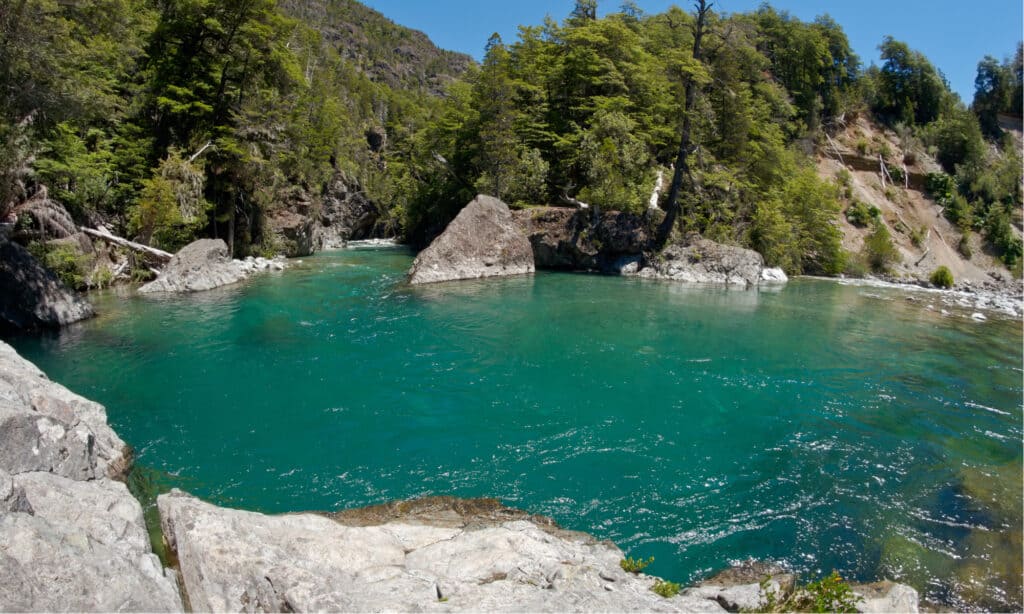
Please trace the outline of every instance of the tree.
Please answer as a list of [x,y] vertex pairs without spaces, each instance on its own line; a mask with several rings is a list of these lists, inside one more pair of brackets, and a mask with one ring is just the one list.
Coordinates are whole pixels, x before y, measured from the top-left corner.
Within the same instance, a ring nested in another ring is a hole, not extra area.
[[900,122],[910,125],[925,125],[937,119],[951,96],[947,83],[925,56],[910,49],[907,45],[888,36],[879,47],[884,62],[880,72],[880,88],[876,111],[894,122]]
[[[656,246],[659,250],[668,241],[680,212],[680,196],[685,180],[692,186],[693,180],[688,162],[688,158],[693,151],[692,135],[694,110],[696,105],[699,84],[692,71],[683,75],[685,86],[685,99],[679,148],[676,157],[675,168],[667,200],[665,204],[666,216],[659,228],[656,239]],[[692,60],[699,68],[702,58],[702,43],[709,13],[713,5],[705,0],[698,0],[695,6],[697,13],[693,28]]]

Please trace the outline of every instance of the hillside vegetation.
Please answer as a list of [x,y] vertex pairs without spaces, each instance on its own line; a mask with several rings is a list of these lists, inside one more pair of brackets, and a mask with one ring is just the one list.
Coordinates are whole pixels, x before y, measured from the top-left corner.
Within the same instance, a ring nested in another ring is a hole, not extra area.
[[719,14],[699,1],[692,13],[678,7],[648,15],[629,1],[616,13],[598,19],[596,0],[579,0],[566,20],[521,27],[516,41],[489,39],[483,64],[434,47],[423,34],[403,28],[353,0],[80,0],[20,0],[0,8],[0,215],[18,223],[20,241],[40,241],[70,235],[76,224],[103,224],[125,236],[172,251],[198,236],[226,237],[235,256],[277,250],[266,220],[278,208],[316,218],[321,194],[338,175],[375,201],[381,230],[424,245],[478,192],[490,193],[518,206],[573,203],[645,214],[667,232],[698,232],[713,240],[752,247],[789,273],[862,274],[872,270],[927,279],[933,267],[946,264],[958,278],[981,278],[994,268],[1020,269],[1021,158],[1019,137],[1003,128],[1020,122],[1022,55],[979,62],[976,98],[968,108],[927,58],[891,37],[881,41],[882,65],[864,68],[839,24],[825,15],[808,24],[766,5],[748,14]]

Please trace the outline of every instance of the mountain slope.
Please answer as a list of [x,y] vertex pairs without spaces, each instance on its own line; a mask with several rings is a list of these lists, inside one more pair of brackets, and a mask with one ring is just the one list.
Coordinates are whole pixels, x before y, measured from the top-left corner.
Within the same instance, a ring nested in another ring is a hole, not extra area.
[[286,14],[319,31],[325,40],[331,44],[345,60],[352,63],[372,80],[392,88],[414,90],[441,95],[447,85],[460,76],[474,63],[470,56],[438,48],[424,33],[398,25],[380,13],[354,0],[280,0],[279,7]]

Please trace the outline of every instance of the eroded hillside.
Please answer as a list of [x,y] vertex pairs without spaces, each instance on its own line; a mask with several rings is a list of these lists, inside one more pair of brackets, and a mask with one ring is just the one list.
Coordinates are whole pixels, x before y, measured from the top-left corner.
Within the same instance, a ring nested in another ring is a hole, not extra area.
[[838,219],[843,235],[843,247],[852,254],[864,254],[866,240],[873,231],[876,220],[885,225],[898,252],[897,258],[888,266],[892,276],[908,280],[926,280],[940,265],[949,268],[958,284],[1001,283],[1011,279],[1010,272],[979,233],[968,233],[966,240],[963,232],[943,215],[943,207],[930,196],[926,187],[929,174],[941,173],[942,168],[915,139],[882,127],[864,117],[858,117],[826,140],[826,145],[819,150],[816,163],[820,177],[840,184],[845,211]]

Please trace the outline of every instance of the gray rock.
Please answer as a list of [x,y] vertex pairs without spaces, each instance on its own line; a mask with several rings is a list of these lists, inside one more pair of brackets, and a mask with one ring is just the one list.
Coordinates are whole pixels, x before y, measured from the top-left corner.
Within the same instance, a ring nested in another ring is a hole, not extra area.
[[361,240],[372,238],[380,238],[382,234],[378,226],[380,215],[379,207],[366,196],[358,182],[337,171],[333,177],[324,192],[320,215],[320,225],[317,229],[323,249],[337,249],[345,246],[348,241]]
[[206,290],[238,282],[244,280],[249,274],[241,262],[230,259],[227,246],[222,239],[200,239],[182,248],[171,260],[161,273],[157,279],[139,288],[139,292],[145,293],[164,292],[194,292]]
[[26,495],[22,486],[15,484],[10,474],[3,469],[0,469],[0,514],[5,513],[21,513],[34,514],[34,511]]
[[15,485],[22,489],[34,512],[0,513],[0,610],[57,611],[183,611],[176,584],[164,572],[156,556],[150,552],[140,506],[122,483],[109,480],[77,481],[47,473],[30,473],[14,476]]
[[665,248],[661,253],[649,258],[646,266],[637,273],[640,277],[671,280],[691,283],[754,286],[760,282],[763,265],[763,257],[755,251],[738,247],[724,245],[698,237],[690,237],[685,245],[673,244]]
[[129,449],[106,422],[106,412],[103,406],[82,397],[51,381],[35,366],[22,358],[9,346],[0,341],[0,467],[13,474],[29,471],[48,471],[75,479],[90,479],[102,477],[121,477],[127,472],[131,462]]
[[130,465],[130,451],[107,424],[104,408],[47,379],[41,371],[0,341],[0,611],[182,611],[176,580],[166,575],[150,546],[140,505],[123,483],[110,478],[123,477]]
[[788,277],[784,271],[780,268],[763,268],[761,275],[761,283],[784,283],[788,282]]
[[464,208],[440,236],[418,255],[410,271],[409,281],[413,284],[533,273],[535,269],[533,251],[529,241],[515,225],[507,205],[498,199],[480,194]]
[[649,240],[647,219],[642,216],[630,213],[613,211],[598,213],[592,210],[584,210],[561,207],[536,207],[513,212],[513,218],[516,224],[529,239],[534,252],[535,265],[540,268],[600,271],[616,274],[630,274],[622,271],[622,263],[639,258],[646,248]]
[[266,220],[269,231],[275,235],[276,244],[284,255],[290,258],[308,256],[320,249],[322,241],[312,217],[289,210],[279,210],[267,216]]
[[185,589],[193,608],[202,611],[336,610],[341,611],[682,611],[723,612],[716,602],[690,597],[661,598],[650,590],[655,578],[624,573],[618,565],[623,555],[615,546],[574,534],[546,528],[527,520],[505,520],[499,510],[489,521],[459,519],[439,509],[431,516],[448,520],[420,525],[416,517],[406,516],[367,526],[373,515],[354,518],[358,526],[341,523],[351,516],[341,515],[338,520],[315,514],[266,515],[217,507],[175,490],[157,499],[167,543],[177,552]]
[[30,330],[44,328],[56,328],[94,316],[95,312],[89,302],[62,284],[59,279],[24,248],[5,239],[0,239],[0,330]]
[[777,565],[768,562],[746,561],[723,571],[691,588],[686,589],[685,594],[714,601],[729,611],[755,611],[763,608],[773,598],[777,603],[782,601],[793,591],[795,578]]
[[855,585],[851,587],[855,595],[860,597],[864,600],[857,604],[857,611],[865,613],[876,613],[880,614],[897,612],[904,613],[917,613],[919,609],[919,597],[917,591],[909,586],[888,581],[883,581],[861,585]]

